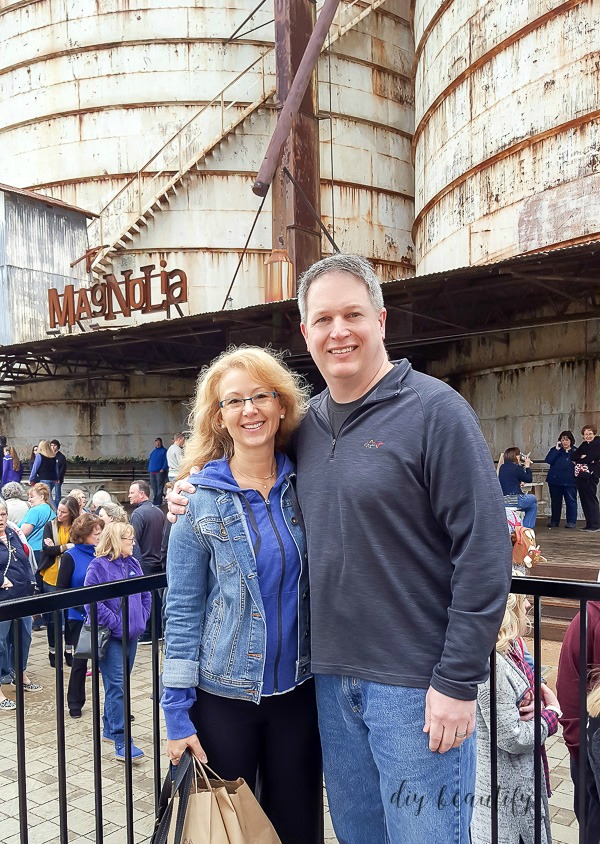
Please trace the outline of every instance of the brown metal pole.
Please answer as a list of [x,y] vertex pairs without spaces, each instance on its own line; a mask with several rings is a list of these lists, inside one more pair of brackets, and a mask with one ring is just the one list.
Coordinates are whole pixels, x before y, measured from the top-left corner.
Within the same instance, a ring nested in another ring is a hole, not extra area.
[[301,104],[326,37],[333,20],[339,4],[339,0],[326,0],[317,21],[281,112],[279,119],[252,189],[256,195],[265,196],[269,189],[277,167],[283,145],[289,134],[295,117]]

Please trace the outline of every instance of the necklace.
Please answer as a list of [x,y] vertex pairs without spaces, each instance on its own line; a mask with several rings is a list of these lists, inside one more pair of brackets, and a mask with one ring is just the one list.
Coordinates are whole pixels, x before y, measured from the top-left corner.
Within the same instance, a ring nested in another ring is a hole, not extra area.
[[[250,480],[259,482],[263,489],[267,488],[269,479],[272,479],[275,474],[277,467],[276,461],[275,465],[271,473],[267,476],[253,476],[246,473],[241,468],[237,468],[235,471],[243,477]],[[265,480],[267,483],[261,483]],[[230,466],[231,469],[231,463]]]

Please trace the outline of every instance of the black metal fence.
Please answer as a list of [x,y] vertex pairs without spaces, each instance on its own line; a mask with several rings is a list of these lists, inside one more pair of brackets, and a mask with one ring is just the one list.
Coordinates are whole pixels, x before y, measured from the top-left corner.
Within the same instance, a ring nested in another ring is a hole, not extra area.
[[[158,574],[74,590],[70,590],[9,602],[0,602],[0,621],[24,618],[35,614],[52,612],[56,644],[55,693],[60,843],[68,844],[64,688],[62,610],[84,604],[91,604],[92,642],[97,642],[97,602],[120,597],[123,617],[123,660],[125,724],[125,780],[126,844],[134,844],[134,828],[130,714],[131,708],[129,673],[127,669],[128,635],[128,596],[150,590],[153,596],[151,617],[152,645],[151,660],[154,803],[157,807],[161,783],[159,703],[158,603],[155,599],[156,591],[166,586],[166,575]],[[587,769],[587,684],[589,671],[587,649],[587,601],[600,599],[600,584],[536,578],[513,578],[512,592],[533,596],[533,622],[535,694],[534,803],[534,844],[542,843],[542,790],[544,786],[541,756],[541,603],[541,597],[579,599],[581,612],[579,676],[580,753],[579,768],[579,843],[585,844],[585,804]],[[97,647],[95,645],[92,661],[92,729],[96,829],[95,840],[99,844],[103,843],[103,809],[101,771],[101,718]],[[24,694],[21,673],[16,671],[17,760],[20,837],[22,844],[28,844],[27,795]],[[497,734],[495,696],[495,660],[491,659],[491,770],[492,795],[497,794]],[[14,629],[14,666],[21,666],[22,644],[21,624],[15,624]],[[498,844],[498,801],[491,799],[491,842]]]
[[[600,583],[590,583],[538,578],[518,577],[513,579],[511,588],[514,593],[533,596],[533,625],[532,634],[534,646],[534,757],[534,844],[542,844],[542,788],[546,788],[543,779],[541,749],[541,692],[542,662],[541,641],[542,597],[575,599],[580,601],[579,712],[580,734],[578,814],[580,844],[586,844],[586,785],[588,776],[587,755],[587,697],[589,672],[587,648],[587,604],[589,600],[600,601]],[[490,709],[491,776],[491,794],[498,795],[497,754],[497,725],[495,661],[491,658],[490,693],[491,705]],[[498,844],[498,823],[499,809],[498,800],[491,800],[491,844]]]
[[[152,640],[151,662],[152,680],[152,712],[154,803],[157,808],[161,783],[159,705],[159,659],[157,634],[160,628],[156,592],[166,586],[166,575],[157,574],[78,589],[74,589],[7,602],[0,602],[0,621],[19,619],[38,614],[52,613],[56,647],[55,684],[58,800],[60,835],[60,844],[68,844],[67,814],[68,810],[66,767],[63,642],[63,610],[90,603],[90,620],[92,628],[92,721],[93,769],[95,800],[95,841],[99,844],[103,843],[103,801],[102,796],[100,686],[97,645],[97,603],[112,598],[121,598],[123,634],[122,644],[124,685],[125,793],[126,844],[134,844],[133,786],[131,748],[131,707],[130,684],[127,657],[129,646],[129,607],[128,596],[146,591],[152,592],[151,628]],[[25,727],[24,694],[21,671],[15,670],[16,700],[17,767],[20,837],[21,844],[29,843]],[[14,666],[19,667],[22,663],[22,632],[20,623],[13,625],[14,637]]]

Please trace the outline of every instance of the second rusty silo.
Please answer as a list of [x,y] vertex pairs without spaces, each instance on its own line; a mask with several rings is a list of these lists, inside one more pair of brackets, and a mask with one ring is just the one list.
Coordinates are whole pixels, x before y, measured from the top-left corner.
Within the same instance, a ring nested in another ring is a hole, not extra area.
[[599,20],[595,0],[536,0],[501,3],[490,0],[416,0],[414,11],[416,63],[415,92],[415,221],[413,229],[418,274],[489,262],[519,254],[600,238],[600,76],[598,69]]

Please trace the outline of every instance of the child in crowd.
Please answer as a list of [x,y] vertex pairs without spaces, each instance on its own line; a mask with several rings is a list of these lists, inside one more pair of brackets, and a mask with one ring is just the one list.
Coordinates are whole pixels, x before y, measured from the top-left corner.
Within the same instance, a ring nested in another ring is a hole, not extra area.
[[[120,597],[98,602],[98,624],[110,627],[111,634],[106,655],[99,663],[105,692],[103,723],[103,739],[115,743],[115,759],[125,761],[124,714],[124,686],[122,646],[123,629]],[[85,576],[84,586],[90,586],[143,575],[139,562],[131,555],[136,533],[131,525],[119,522],[114,522],[106,525],[96,549],[96,556],[91,562]],[[137,640],[145,630],[151,607],[151,592],[143,592],[129,596],[129,630],[128,667],[131,674],[137,648]],[[145,752],[132,743],[131,750],[132,761],[139,761]],[[86,604],[86,612],[89,619],[90,607]]]
[[[522,637],[530,627],[526,612],[531,606],[524,595],[509,594],[505,613],[496,645],[496,674],[498,785],[498,844],[531,844],[534,840],[534,731],[533,712],[523,716],[520,707],[524,701],[531,699],[534,691],[534,674],[526,660]],[[488,844],[491,840],[491,817],[490,684],[489,679],[479,690],[477,708],[477,765],[476,798],[471,829],[472,844]],[[543,684],[541,720],[543,782],[542,787],[542,844],[551,844],[550,816],[548,809],[548,797],[550,793],[548,765],[543,745],[547,737],[555,733],[558,727],[558,718],[561,714],[557,698],[547,686]]]

